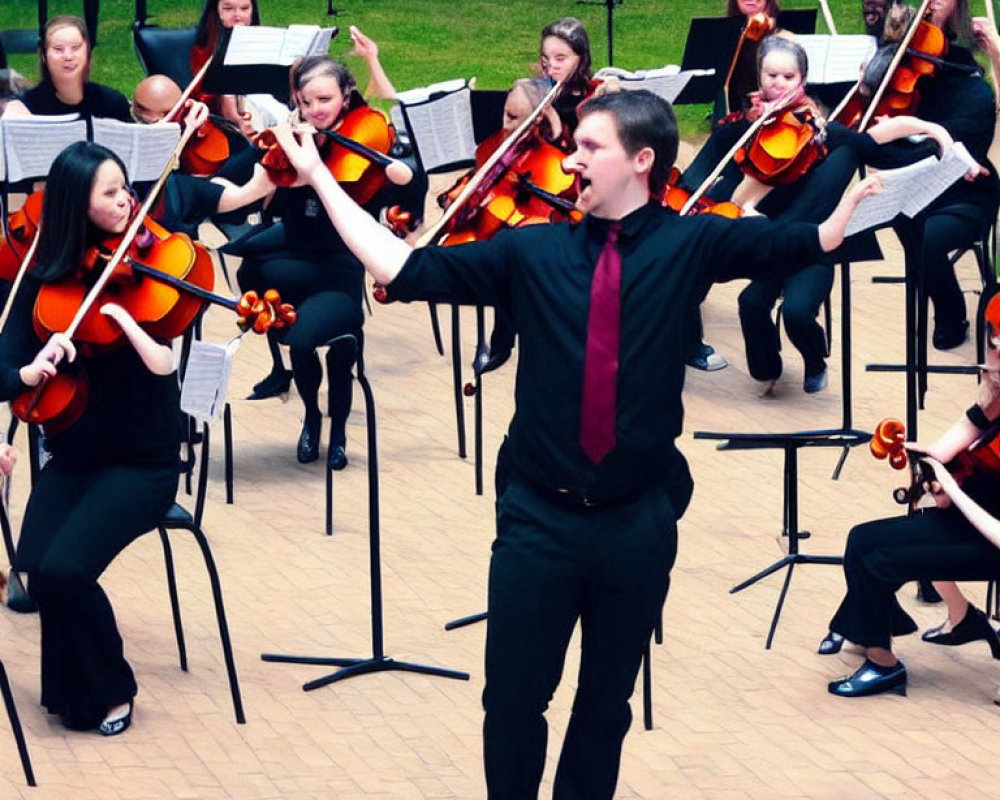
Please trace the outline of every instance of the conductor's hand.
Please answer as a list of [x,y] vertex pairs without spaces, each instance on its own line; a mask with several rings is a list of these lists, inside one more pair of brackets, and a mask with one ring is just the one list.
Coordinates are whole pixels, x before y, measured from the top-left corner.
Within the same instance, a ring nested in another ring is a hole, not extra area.
[[320,171],[328,171],[320,158],[313,135],[305,130],[295,129],[288,125],[280,125],[273,129],[277,140],[297,174],[295,186],[313,185]]
[[31,362],[20,369],[20,378],[26,386],[33,387],[55,375],[57,371],[58,364],[64,360],[71,362],[76,358],[76,348],[70,338],[61,333],[54,333]]

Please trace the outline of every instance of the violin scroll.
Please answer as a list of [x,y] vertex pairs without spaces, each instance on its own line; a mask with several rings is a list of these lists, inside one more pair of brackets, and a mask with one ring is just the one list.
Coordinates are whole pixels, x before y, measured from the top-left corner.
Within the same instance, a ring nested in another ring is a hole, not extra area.
[[293,325],[297,317],[297,313],[291,304],[282,302],[278,290],[268,289],[262,297],[252,290],[245,293],[239,298],[235,309],[238,315],[237,324],[243,331],[251,330],[255,333],[262,334],[271,329],[281,330]]
[[905,426],[899,419],[887,418],[878,423],[869,444],[869,450],[876,459],[883,460],[888,459],[891,467],[897,470],[903,470],[908,465],[908,457],[904,446]]

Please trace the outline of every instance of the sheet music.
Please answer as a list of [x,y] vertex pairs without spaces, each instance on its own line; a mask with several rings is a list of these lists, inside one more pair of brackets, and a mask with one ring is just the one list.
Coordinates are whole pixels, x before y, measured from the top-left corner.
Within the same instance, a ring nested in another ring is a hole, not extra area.
[[224,59],[224,66],[273,64],[288,66],[298,56],[327,53],[331,40],[337,31],[336,27],[322,29],[314,25],[291,25],[288,29],[268,26],[238,26],[233,28]]
[[203,423],[220,417],[224,408],[227,394],[228,382],[234,358],[242,337],[242,333],[225,345],[216,344],[195,339],[191,344],[181,393],[180,404],[181,410]]
[[595,77],[599,79],[608,77],[617,79],[624,90],[633,90],[644,89],[653,92],[668,102],[673,103],[694,76],[706,76],[715,74],[715,69],[703,69],[683,71],[676,65],[668,65],[657,69],[630,72],[622,69],[610,67],[599,70]]
[[121,158],[126,167],[130,181],[137,182],[155,180],[162,174],[180,138],[181,126],[176,123],[165,123],[154,125],[121,122],[117,120],[94,118],[93,123],[93,134],[94,142],[109,148]]
[[808,60],[808,84],[824,84],[846,82],[856,82],[859,77],[860,67],[873,55],[877,48],[877,41],[874,37],[863,35],[813,35],[797,35],[796,40],[806,52]]
[[901,213],[912,218],[964,175],[976,163],[962,143],[956,142],[940,160],[931,156],[907,167],[879,172],[883,183],[883,193],[863,198],[855,210],[848,224],[845,236],[849,236],[867,229],[879,226],[891,220]]
[[[416,90],[400,93],[397,97],[402,107],[407,129],[416,146],[425,170],[431,170],[440,166],[462,161],[474,162],[476,145],[474,136],[471,103],[471,91],[466,81],[459,79]],[[423,98],[411,103],[411,98]]]
[[86,123],[76,114],[65,115],[17,117],[0,120],[0,149],[3,153],[3,177],[12,183],[28,178],[42,178],[47,175],[52,163],[61,151],[71,143],[86,140]]

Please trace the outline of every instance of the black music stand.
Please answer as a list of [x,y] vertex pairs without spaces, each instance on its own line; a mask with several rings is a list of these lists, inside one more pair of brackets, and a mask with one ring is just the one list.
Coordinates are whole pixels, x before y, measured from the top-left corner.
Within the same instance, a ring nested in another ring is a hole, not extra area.
[[608,54],[608,65],[613,67],[613,13],[615,8],[622,5],[625,0],[577,0],[577,5],[594,5],[603,6],[607,9],[606,23]]
[[787,433],[729,433],[698,431],[693,434],[695,439],[723,440],[717,450],[780,449],[784,451],[783,483],[783,526],[782,535],[788,538],[788,553],[771,565],[733,587],[729,594],[736,594],[777,571],[788,568],[777,602],[765,645],[765,649],[770,649],[789,586],[795,564],[826,564],[839,565],[843,563],[842,557],[804,554],[799,551],[798,541],[810,535],[798,528],[798,451],[805,447],[853,447],[870,441],[871,434],[862,431],[817,430]]
[[[742,15],[729,17],[696,17],[691,19],[681,67],[681,71],[696,70],[714,70],[714,74],[693,76],[673,104],[713,103],[725,82],[732,56],[735,51],[745,20]],[[791,9],[780,12],[777,19],[779,27],[798,34],[813,34],[815,30],[818,9]]]
[[335,672],[303,684],[303,691],[309,691],[352,676],[385,671],[405,671],[469,681],[470,676],[465,672],[395,660],[385,654],[384,647],[380,558],[380,520],[374,395],[364,370],[363,355],[355,337],[349,334],[339,339],[353,339],[357,354],[356,377],[364,395],[368,448],[370,579],[372,644],[373,653],[370,658],[352,658],[262,654],[262,661],[269,662],[304,664],[340,667]]
[[[971,365],[929,365],[927,351],[928,305],[921,254],[923,246],[923,228],[922,215],[912,220],[904,220],[894,229],[904,249],[905,363],[901,365],[881,363],[867,365],[867,370],[874,372],[904,372],[906,379],[906,436],[911,441],[918,441],[918,422],[919,412],[924,406],[929,374],[978,374],[978,367]],[[980,270],[985,272],[981,263]]]

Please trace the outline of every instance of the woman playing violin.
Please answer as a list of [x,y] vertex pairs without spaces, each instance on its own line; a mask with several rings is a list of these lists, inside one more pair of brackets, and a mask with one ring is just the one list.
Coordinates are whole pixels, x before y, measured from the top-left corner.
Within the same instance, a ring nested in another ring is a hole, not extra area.
[[[976,449],[996,449],[995,440],[1000,431],[1000,330],[989,327],[985,374],[974,403],[937,441],[928,446],[907,444],[911,457],[924,459],[933,470],[934,480],[928,483],[936,506],[912,515],[864,523],[851,530],[843,560],[848,592],[830,623],[830,633],[821,646],[820,653],[837,653],[844,638],[865,648],[866,661],[851,676],[829,683],[830,693],[850,697],[893,691],[905,693],[907,672],[891,649],[891,637],[915,632],[918,627],[898,603],[895,593],[903,583],[916,579],[938,581],[993,579],[1000,568],[1000,472],[995,467],[996,459],[975,458]],[[1000,643],[982,611],[966,605],[966,615],[959,624],[983,634],[971,638],[986,638],[995,657],[1000,656]],[[943,465],[971,451],[971,470],[960,486]],[[987,318],[1000,319],[1000,297],[994,297],[987,308]]]
[[[212,57],[216,49],[221,31],[239,26],[260,25],[260,17],[258,7],[258,0],[206,0],[196,31],[195,40],[190,59],[192,74],[196,74],[208,59]],[[198,97],[209,106],[210,111],[223,117],[236,125],[248,136],[254,132],[245,114],[241,113],[236,96],[230,95],[219,96],[203,94]]]
[[[906,246],[919,246],[925,286],[934,308],[933,345],[942,350],[955,348],[966,340],[968,329],[965,301],[949,256],[954,250],[964,250],[981,237],[996,218],[1000,186],[988,158],[996,121],[996,100],[967,46],[971,44],[972,27],[967,0],[935,0],[931,3],[929,21],[944,31],[948,42],[943,64],[936,66],[933,74],[918,82],[919,102],[915,114],[922,120],[942,126],[954,141],[961,141],[976,161],[989,167],[988,173],[972,181],[959,181],[940,196],[919,217],[914,225],[897,226],[897,231]],[[985,50],[990,54],[989,43],[993,39],[986,39]],[[923,236],[914,241],[922,224]]]
[[[286,393],[293,377],[304,406],[304,421],[297,449],[297,459],[304,464],[318,459],[321,415],[317,399],[323,373],[315,349],[331,338],[359,330],[362,324],[362,266],[343,244],[310,188],[277,189],[268,172],[258,164],[252,179],[231,197],[228,191],[219,210],[226,211],[233,202],[242,205],[268,194],[273,199],[269,208],[283,219],[279,224],[254,231],[225,249],[245,258],[238,274],[241,288],[262,291],[273,287],[298,310],[298,319],[283,341],[290,349],[292,371],[283,369],[278,337],[268,333],[273,362],[271,373],[255,386],[250,399],[261,399]],[[346,123],[369,110],[345,66],[324,56],[312,56],[297,62],[291,70],[292,93],[302,120],[317,129],[346,129]],[[340,470],[347,465],[345,428],[351,405],[353,356],[333,347],[327,357],[333,449],[327,456],[330,467]],[[371,134],[386,134],[388,125],[381,115],[371,117]]]
[[552,105],[562,121],[563,139],[568,145],[572,142],[572,136],[577,124],[577,107],[593,93],[595,87],[592,81],[592,62],[589,39],[585,28],[580,20],[570,17],[564,17],[545,25],[541,33],[540,64],[543,75],[554,83],[563,81],[563,89]]
[[124,653],[112,609],[97,580],[117,554],[136,538],[155,526],[172,504],[176,490],[181,426],[173,352],[168,344],[152,339],[121,306],[106,302],[99,310],[122,328],[121,347],[101,353],[81,349],[59,332],[42,343],[33,328],[33,308],[41,287],[79,272],[86,252],[110,235],[121,234],[130,223],[133,203],[122,162],[110,151],[96,144],[81,142],[68,146],[55,160],[48,177],[36,260],[19,292],[0,342],[0,398],[8,400],[53,377],[69,361],[82,366],[89,380],[89,400],[80,419],[69,428],[46,437],[52,457],[43,468],[28,500],[16,558],[16,569],[29,575],[28,589],[41,614],[41,703],[70,728],[116,735],[129,727],[137,685]]
[[4,110],[4,116],[32,115],[53,115],[79,113],[84,120],[96,117],[114,119],[124,122],[131,121],[129,102],[125,96],[112,88],[88,81],[91,64],[91,53],[86,23],[79,17],[64,15],[53,17],[44,26],[38,52],[41,80],[39,84],[23,93],[18,100],[11,101]]

